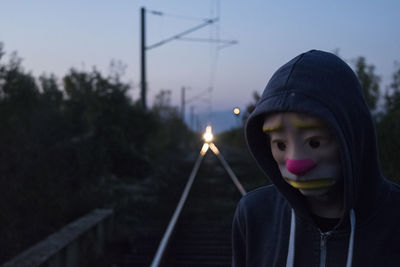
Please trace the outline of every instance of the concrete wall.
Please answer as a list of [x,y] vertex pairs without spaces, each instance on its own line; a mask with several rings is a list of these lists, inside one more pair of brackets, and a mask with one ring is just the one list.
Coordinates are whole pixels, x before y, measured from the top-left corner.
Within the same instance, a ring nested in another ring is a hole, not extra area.
[[112,231],[112,220],[113,210],[104,210],[96,209],[85,216],[69,224],[57,232],[51,235],[44,240],[35,245],[18,255],[10,261],[2,265],[2,267],[34,267],[38,266],[45,267],[71,267],[86,266],[93,259],[102,255],[105,243]]

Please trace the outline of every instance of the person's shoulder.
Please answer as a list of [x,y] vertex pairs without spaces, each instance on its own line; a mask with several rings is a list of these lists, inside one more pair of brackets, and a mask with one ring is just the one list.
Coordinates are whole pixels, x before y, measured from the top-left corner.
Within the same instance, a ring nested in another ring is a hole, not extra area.
[[386,180],[388,186],[386,191],[384,193],[383,200],[380,205],[380,209],[385,211],[393,215],[396,214],[398,215],[400,220],[400,213],[398,208],[400,205],[400,185],[391,181]]
[[400,201],[400,185],[396,183],[392,182],[389,182],[390,188],[390,197],[395,201]]
[[390,182],[391,186],[391,190],[396,193],[399,194],[400,194],[400,185],[394,182]]
[[267,229],[274,229],[280,219],[290,208],[288,203],[274,185],[269,185],[258,188],[246,194],[240,201],[237,208],[235,218],[243,224],[251,225],[255,229],[260,229],[259,232],[265,231]]
[[253,190],[249,192],[244,196],[242,198],[240,201],[239,205],[248,208],[252,209],[253,208],[258,208],[261,206],[266,207],[276,205],[285,201],[284,199],[277,189],[274,185],[269,185],[267,186],[263,186]]
[[244,199],[249,199],[249,200],[261,198],[267,198],[276,196],[279,193],[277,189],[274,185],[269,185],[265,186],[259,187],[253,190],[248,192],[243,198]]

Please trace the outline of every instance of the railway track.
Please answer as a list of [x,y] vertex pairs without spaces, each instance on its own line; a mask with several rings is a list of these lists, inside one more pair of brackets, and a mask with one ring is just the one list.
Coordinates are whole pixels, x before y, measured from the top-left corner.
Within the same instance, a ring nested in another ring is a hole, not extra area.
[[192,173],[195,177],[179,215],[162,253],[159,263],[155,264],[158,253],[163,242],[162,238],[166,233],[155,226],[150,235],[139,237],[132,239],[129,245],[131,247],[129,251],[121,260],[118,266],[134,266],[138,267],[145,266],[184,267],[188,266],[195,267],[202,267],[231,266],[231,223],[236,205],[242,194],[232,181],[230,176],[224,166],[215,154],[208,152],[204,157],[197,171],[194,173],[196,165]]

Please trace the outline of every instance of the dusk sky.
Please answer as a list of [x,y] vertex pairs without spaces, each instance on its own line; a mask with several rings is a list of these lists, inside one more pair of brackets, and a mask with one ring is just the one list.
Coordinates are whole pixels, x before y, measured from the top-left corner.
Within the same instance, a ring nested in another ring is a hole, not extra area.
[[[193,38],[218,38],[228,40],[237,40],[238,44],[221,49],[215,44],[175,40],[147,52],[148,102],[151,106],[154,96],[162,89],[172,90],[172,105],[180,106],[181,86],[190,87],[186,94],[190,98],[212,87],[212,110],[225,110],[238,106],[244,108],[252,99],[253,91],[261,92],[274,71],[281,65],[300,53],[313,49],[338,52],[340,56],[350,64],[357,56],[366,56],[367,63],[376,65],[376,73],[382,77],[382,87],[387,86],[394,69],[394,61],[400,61],[400,31],[399,1],[319,1],[203,0],[172,0],[63,1],[37,0],[29,1],[1,0],[0,37],[8,54],[15,50],[23,60],[23,66],[35,75],[54,73],[60,79],[72,68],[89,71],[94,66],[106,75],[111,60],[120,61],[127,65],[123,80],[132,83],[130,94],[135,100],[139,98],[140,67],[140,23],[140,7],[163,12],[164,16],[147,14],[147,46],[202,23],[194,18],[211,18],[219,16],[219,22],[188,35]],[[197,112],[207,111],[211,107],[204,101],[191,102]]]

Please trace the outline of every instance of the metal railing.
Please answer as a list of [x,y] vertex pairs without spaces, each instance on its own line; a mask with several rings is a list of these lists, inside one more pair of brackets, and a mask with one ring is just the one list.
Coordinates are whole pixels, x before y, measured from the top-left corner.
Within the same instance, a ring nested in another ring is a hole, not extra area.
[[107,210],[97,209],[82,217],[64,227],[59,231],[51,235],[44,240],[40,242],[21,253],[0,267],[17,267],[62,266],[82,266],[81,258],[91,258],[93,254],[96,258],[103,253],[104,246],[112,229],[112,222],[113,210]]

